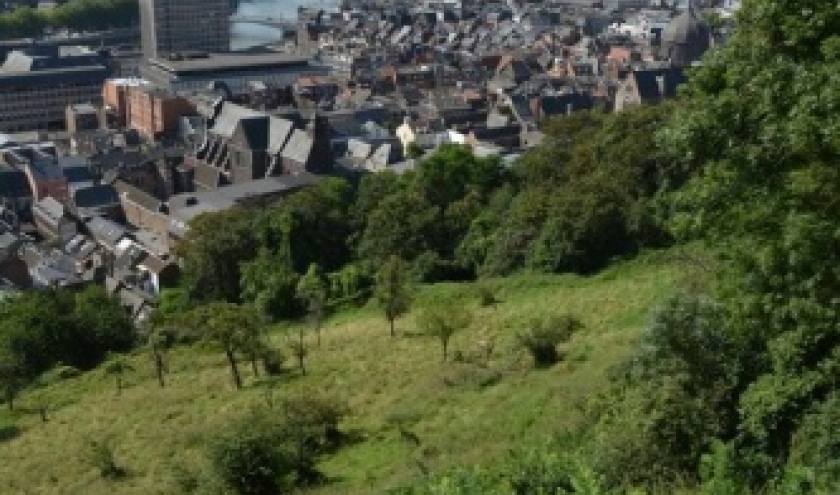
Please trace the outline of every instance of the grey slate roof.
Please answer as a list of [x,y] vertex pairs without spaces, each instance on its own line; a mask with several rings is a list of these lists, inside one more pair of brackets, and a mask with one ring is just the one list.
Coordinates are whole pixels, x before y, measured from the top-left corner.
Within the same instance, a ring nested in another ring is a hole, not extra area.
[[98,242],[112,249],[113,249],[120,240],[128,235],[128,231],[120,225],[108,219],[101,217],[94,217],[86,222],[87,229],[93,238]]

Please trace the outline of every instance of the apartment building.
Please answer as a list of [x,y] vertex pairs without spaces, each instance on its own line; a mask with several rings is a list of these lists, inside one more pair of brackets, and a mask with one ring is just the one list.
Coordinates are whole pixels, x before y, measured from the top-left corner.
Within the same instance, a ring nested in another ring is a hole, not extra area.
[[74,47],[56,47],[52,53],[31,54],[21,51],[12,52],[0,68],[0,132],[18,132],[36,130],[63,129],[65,125],[65,112],[68,105],[87,103],[98,105],[102,100],[102,85],[110,72],[105,60],[99,54]]
[[143,57],[148,60],[167,56],[170,54],[194,51],[215,52],[226,52],[230,50],[230,28],[231,0],[140,0],[141,33]]

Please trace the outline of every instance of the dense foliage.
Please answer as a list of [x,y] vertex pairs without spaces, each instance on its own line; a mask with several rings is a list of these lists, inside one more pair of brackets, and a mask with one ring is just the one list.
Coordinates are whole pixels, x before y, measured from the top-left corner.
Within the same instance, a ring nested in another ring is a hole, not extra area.
[[46,28],[50,28],[55,30],[66,29],[73,31],[99,31],[114,28],[121,28],[136,25],[139,21],[139,10],[137,0],[71,0],[52,9],[41,10],[25,6],[18,7],[13,13],[0,15],[0,39],[11,39],[43,36]]
[[833,5],[805,0],[778,2],[746,0],[738,17],[737,30],[726,46],[713,52],[692,72],[686,95],[661,139],[662,150],[680,159],[680,172],[693,178],[673,199],[674,231],[684,239],[702,238],[724,263],[715,301],[673,300],[657,318],[598,426],[600,448],[593,449],[613,482],[658,484],[664,481],[699,477],[698,460],[720,440],[733,451],[728,493],[749,493],[784,483],[783,476],[805,465],[814,470],[816,480],[802,494],[816,487],[832,493],[840,487],[835,460],[838,450],[833,433],[840,425],[836,411],[840,366],[838,242],[840,136],[834,111],[839,99],[834,78],[840,63],[840,14]]
[[90,287],[80,292],[75,292],[64,290],[26,293],[0,303],[0,380],[7,394],[6,399],[10,399],[15,388],[33,380],[43,373],[60,364],[84,370],[91,369],[100,363],[110,351],[125,351],[131,349],[135,342],[135,329],[125,310],[101,288]]
[[185,242],[179,247],[185,269],[185,289],[195,304],[221,299],[232,303],[249,302],[274,319],[302,316],[310,304],[297,294],[299,279],[315,263],[326,274],[328,305],[366,300],[382,271],[394,259],[403,260],[411,278],[419,282],[468,280],[487,275],[502,275],[525,269],[549,272],[589,272],[605,265],[612,257],[630,255],[645,246],[659,246],[669,241],[660,226],[656,199],[661,191],[677,184],[677,176],[663,155],[654,152],[654,137],[670,110],[666,107],[643,107],[620,114],[582,113],[551,124],[546,130],[551,139],[508,168],[497,157],[479,158],[467,147],[448,144],[420,162],[417,170],[401,175],[388,172],[364,176],[356,185],[334,177],[297,193],[275,206],[257,211],[242,209],[200,217],[195,221]]

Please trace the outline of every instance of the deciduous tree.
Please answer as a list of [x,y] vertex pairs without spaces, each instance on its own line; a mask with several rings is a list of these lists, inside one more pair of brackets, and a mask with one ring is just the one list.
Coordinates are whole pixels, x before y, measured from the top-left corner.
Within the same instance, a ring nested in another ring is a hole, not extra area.
[[396,338],[395,321],[410,309],[411,301],[409,274],[407,264],[399,256],[393,255],[388,260],[379,270],[376,281],[376,296],[379,303],[389,324],[391,336]]

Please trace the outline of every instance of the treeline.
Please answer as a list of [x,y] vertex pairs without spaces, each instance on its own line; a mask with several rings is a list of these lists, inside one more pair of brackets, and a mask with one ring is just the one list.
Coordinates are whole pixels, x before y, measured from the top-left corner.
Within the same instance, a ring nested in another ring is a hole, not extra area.
[[300,277],[314,265],[324,272],[332,305],[369,298],[376,272],[393,255],[406,262],[416,282],[473,280],[479,277],[505,275],[521,270],[588,273],[602,267],[613,258],[631,255],[643,247],[667,244],[668,236],[659,225],[657,202],[658,193],[679,181],[665,158],[655,153],[654,135],[671,110],[666,106],[640,108],[620,114],[584,113],[553,123],[547,130],[549,143],[531,152],[508,169],[497,157],[478,158],[466,146],[448,145],[419,162],[418,170],[401,175],[388,172],[363,176],[357,185],[334,177],[263,210],[237,209],[197,218],[178,252],[184,263],[184,303],[189,306],[214,301],[252,303],[274,319],[301,316],[305,307],[294,295]]
[[137,0],[71,0],[56,6],[54,9],[39,9],[21,5],[9,14],[0,14],[0,39],[34,38],[42,36],[47,29],[77,31],[97,31],[134,26],[139,23],[139,9]]

